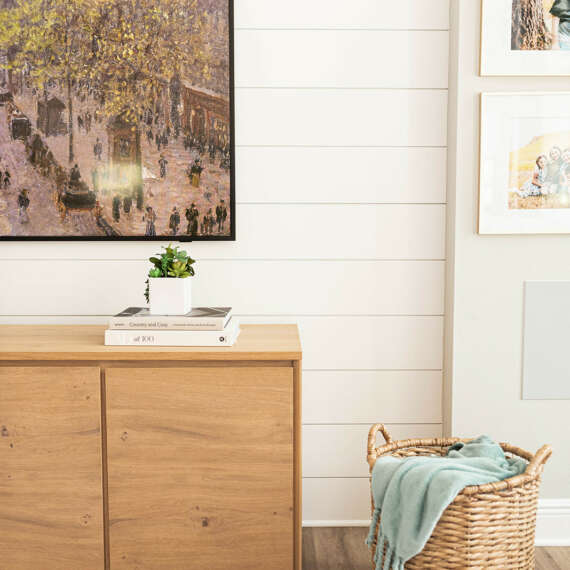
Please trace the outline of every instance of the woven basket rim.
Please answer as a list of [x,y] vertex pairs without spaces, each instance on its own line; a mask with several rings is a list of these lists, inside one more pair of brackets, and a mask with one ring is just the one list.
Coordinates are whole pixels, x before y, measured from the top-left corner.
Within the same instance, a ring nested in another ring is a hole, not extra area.
[[[485,484],[466,487],[459,493],[457,497],[486,493],[493,493],[522,486],[538,479],[542,473],[544,465],[552,453],[550,445],[545,445],[535,454],[505,442],[498,443],[505,452],[520,457],[528,462],[525,472],[519,475],[500,481]],[[429,438],[398,440],[393,441],[385,428],[383,424],[376,424],[370,428],[368,443],[368,461],[371,472],[377,458],[400,449],[420,447],[446,448],[458,442],[470,442],[473,438]],[[378,432],[382,433],[386,441],[384,445],[375,447],[376,437]]]
[[[534,454],[507,443],[499,443],[506,453],[524,459],[528,464],[523,474],[505,480],[478,486],[467,487],[453,499],[441,515],[422,551],[405,563],[404,569],[423,570],[427,568],[457,568],[522,569],[531,570],[534,566],[534,550],[537,503],[541,472],[552,451],[550,445],[544,445]],[[398,440],[394,441],[382,424],[376,424],[370,428],[368,439],[368,461],[371,472],[377,458],[405,450],[398,455],[429,455],[432,450],[439,456],[453,443],[470,441],[474,438],[429,438]],[[371,479],[371,508],[376,521],[371,542],[372,568],[376,568],[378,562],[376,558],[381,519],[374,507]],[[379,432],[383,435],[386,443],[377,447],[376,440]],[[385,554],[386,544],[382,542],[381,562],[389,558],[389,554]]]

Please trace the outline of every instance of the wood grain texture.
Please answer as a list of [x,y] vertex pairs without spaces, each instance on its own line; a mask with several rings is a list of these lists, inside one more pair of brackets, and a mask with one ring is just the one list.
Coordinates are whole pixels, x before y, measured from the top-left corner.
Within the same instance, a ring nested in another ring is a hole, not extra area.
[[293,567],[294,525],[293,368],[195,368],[191,369],[171,369],[167,376],[159,369],[110,369],[106,370],[111,567],[115,570],[133,568],[157,570],[187,567],[206,570],[255,568],[262,558],[267,568],[289,570]]
[[536,570],[568,570],[570,567],[570,547],[544,547],[536,549]]
[[[304,350],[304,370],[414,370],[441,371],[442,365],[443,317],[306,317],[292,316],[276,317],[256,316],[252,317],[240,317],[244,336],[231,348],[215,348],[208,352],[197,348],[176,348],[106,347],[92,343],[102,343],[103,325],[46,325],[34,327],[38,334],[46,336],[49,329],[68,331],[67,348],[78,348],[77,339],[82,352],[68,352],[43,338],[40,344],[18,343],[11,338],[9,330],[19,334],[18,326],[25,338],[26,324],[0,327],[0,366],[3,360],[55,360],[59,359],[72,360],[84,359],[97,361],[162,360],[193,362],[197,361],[222,362],[231,359],[235,361],[296,360],[301,356],[297,332],[297,324],[302,334]],[[262,333],[283,325],[271,325],[266,329],[259,323],[275,323],[290,324],[292,333]],[[55,322],[85,322],[89,318],[83,317],[54,317]],[[254,325],[256,342],[243,344],[249,333],[249,324]],[[84,331],[79,339],[72,336],[77,327]],[[106,317],[93,317],[96,322],[106,322]],[[27,323],[40,322],[44,319],[30,318]],[[292,344],[287,347],[288,337]]]
[[366,536],[367,528],[328,528],[304,528],[303,533],[303,549],[304,553],[303,570],[373,570],[367,546],[364,544]]
[[[162,360],[193,362],[199,361],[222,362],[230,359],[235,361],[296,360],[301,356],[296,332],[292,333],[295,344],[290,345],[291,351],[285,351],[286,345],[279,343],[279,333],[263,335],[264,327],[260,323],[279,323],[292,325],[294,332],[298,324],[302,335],[304,348],[304,370],[406,370],[441,371],[442,361],[443,317],[308,317],[290,316],[276,317],[257,316],[253,317],[240,317],[244,335],[249,329],[248,323],[255,324],[257,341],[248,345],[250,350],[245,350],[245,337],[241,337],[233,348],[215,348],[208,352],[197,348],[169,348],[113,347],[96,346],[92,343],[102,343],[103,325],[43,325],[34,328],[41,334],[52,328],[71,331],[85,328],[89,333],[82,333],[84,351],[67,352],[43,340],[39,345],[16,343],[10,340],[9,330],[27,330],[25,325],[3,326],[0,330],[0,366],[3,360],[79,360],[84,359],[97,361]],[[54,317],[55,323],[88,321],[87,317]],[[37,323],[44,319],[31,317],[26,323]],[[93,317],[94,322],[106,322],[106,317]],[[287,341],[287,332],[280,339]],[[47,346],[60,354],[50,352]],[[67,344],[68,348],[78,345]],[[8,323],[15,317],[8,317]]]
[[[449,35],[447,31],[371,31],[367,32],[342,30],[236,30],[235,87],[354,88],[427,88],[446,89],[448,80],[448,67]],[[379,66],[378,54],[390,53]]]
[[109,361],[118,360],[201,361],[298,360],[302,355],[296,325],[285,325],[243,326],[239,339],[233,347],[127,347],[103,346],[104,326],[40,326],[32,328],[15,325],[0,327],[0,361],[24,361],[29,360],[64,361],[68,360]]
[[302,499],[303,495],[302,482],[303,465],[302,406],[302,362],[299,360],[293,362],[293,422],[294,466],[293,483],[294,505],[293,530],[294,536],[294,568],[297,570],[302,570]]
[[2,367],[0,373],[0,567],[4,570],[67,570],[74,568],[85,570],[101,570],[103,565],[102,485],[99,368],[46,368]]
[[[303,570],[372,570],[368,548],[364,544],[367,532],[367,528],[340,528],[304,528],[303,533]],[[536,570],[567,570],[570,566],[570,548],[563,548],[550,547],[536,549]]]

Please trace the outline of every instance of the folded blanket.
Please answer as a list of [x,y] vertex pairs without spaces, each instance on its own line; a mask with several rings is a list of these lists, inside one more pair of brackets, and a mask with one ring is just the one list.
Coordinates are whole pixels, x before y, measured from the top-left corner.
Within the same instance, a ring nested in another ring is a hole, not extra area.
[[[401,459],[390,456],[380,457],[375,463],[372,473],[372,494],[375,507],[367,544],[372,545],[378,520],[381,515],[375,561],[377,570],[403,570],[406,562],[422,551],[440,517],[446,508],[465,487],[503,480],[523,473],[528,465],[524,460],[517,458],[507,459],[501,447],[485,435],[466,443],[457,443],[450,447],[445,457],[412,457]],[[384,558],[383,553],[385,545],[388,549]]]

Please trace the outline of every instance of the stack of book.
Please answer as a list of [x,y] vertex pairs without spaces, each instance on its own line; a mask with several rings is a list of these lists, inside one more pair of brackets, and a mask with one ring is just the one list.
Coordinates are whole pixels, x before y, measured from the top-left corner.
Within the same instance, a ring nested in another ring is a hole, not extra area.
[[201,347],[220,346],[233,346],[240,332],[239,323],[232,316],[232,308],[195,308],[185,315],[173,316],[151,315],[148,308],[130,307],[110,319],[109,327],[105,332],[105,345],[140,346],[197,346]]

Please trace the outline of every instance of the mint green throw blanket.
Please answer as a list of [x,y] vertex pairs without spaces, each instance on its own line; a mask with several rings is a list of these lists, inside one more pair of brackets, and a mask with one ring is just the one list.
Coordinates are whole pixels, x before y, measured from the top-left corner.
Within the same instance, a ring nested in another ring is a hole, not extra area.
[[[519,458],[507,459],[501,447],[485,435],[465,443],[457,443],[450,447],[446,457],[412,457],[401,459],[390,456],[380,457],[375,463],[372,473],[372,493],[375,508],[367,544],[372,545],[378,520],[381,515],[375,561],[377,570],[403,570],[406,562],[422,551],[440,517],[446,508],[466,486],[479,485],[506,479],[524,473],[527,463]],[[387,549],[385,558],[383,552],[385,545]]]

